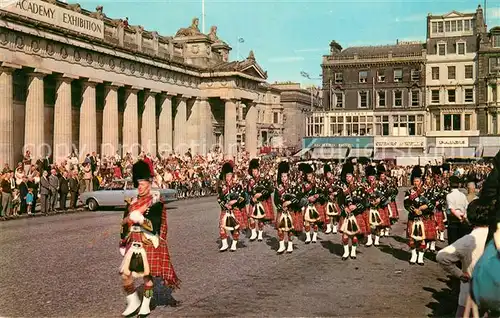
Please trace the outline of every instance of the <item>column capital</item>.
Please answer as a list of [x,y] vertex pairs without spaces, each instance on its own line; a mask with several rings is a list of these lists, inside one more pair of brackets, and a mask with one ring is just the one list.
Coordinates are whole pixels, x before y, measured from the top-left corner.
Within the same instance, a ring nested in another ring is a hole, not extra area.
[[79,79],[79,77],[77,76],[72,75],[68,74],[63,74],[55,76],[56,80],[67,82],[69,83],[75,80]]
[[139,91],[143,90],[143,88],[142,87],[134,86],[130,86],[126,87],[126,89],[127,91],[137,93]]
[[48,75],[52,74],[52,72],[44,69],[39,68],[35,68],[33,72],[28,73],[29,76],[32,77],[42,78]]
[[107,87],[110,87],[118,89],[118,88],[126,86],[124,84],[116,82],[108,82],[104,84],[106,88]]
[[11,72],[17,69],[21,69],[23,67],[20,65],[11,63],[3,62],[1,63],[0,64],[0,72]]
[[192,96],[183,94],[179,94],[176,96],[180,99],[185,100],[192,98]]
[[241,99],[233,97],[221,97],[220,99],[226,102],[231,102],[236,103],[241,101]]
[[199,101],[208,101],[209,98],[205,96],[196,96],[196,100]]

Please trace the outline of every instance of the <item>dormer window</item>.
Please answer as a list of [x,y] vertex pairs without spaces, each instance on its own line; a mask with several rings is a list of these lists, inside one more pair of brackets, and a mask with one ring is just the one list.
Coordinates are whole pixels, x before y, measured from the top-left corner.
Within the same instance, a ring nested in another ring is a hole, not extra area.
[[464,42],[457,42],[456,46],[457,50],[456,54],[461,55],[465,55],[466,51],[466,43]]
[[493,44],[492,42],[494,48],[495,46],[496,48],[500,47],[500,35],[494,35],[492,38]]

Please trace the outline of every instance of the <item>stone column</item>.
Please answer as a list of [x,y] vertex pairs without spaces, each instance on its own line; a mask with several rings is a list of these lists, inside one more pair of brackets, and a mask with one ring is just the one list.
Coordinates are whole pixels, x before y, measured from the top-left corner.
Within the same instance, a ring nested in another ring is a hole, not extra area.
[[492,86],[489,84],[487,84],[487,103],[492,102]]
[[500,83],[497,83],[496,88],[496,101],[493,101],[497,103],[497,106],[500,102]]
[[15,161],[14,148],[14,118],[13,95],[13,73],[16,68],[21,68],[21,66],[6,64],[8,63],[2,63],[2,67],[0,67],[0,163],[2,166],[7,162],[11,168],[14,168]]
[[65,74],[65,75],[57,77],[56,92],[56,98],[54,110],[54,134],[53,138],[54,158],[54,162],[59,162],[68,156],[73,151],[72,136],[72,107],[71,82],[78,77],[70,76]]
[[143,150],[153,156],[157,156],[156,143],[156,117],[155,100],[156,92],[150,91],[146,91],[144,95],[144,108],[142,116],[141,141],[141,145]]
[[246,106],[250,108],[249,109],[246,115],[245,122],[245,148],[249,155],[251,159],[257,156],[258,131],[257,128],[257,109],[254,103],[251,103]]
[[172,135],[172,99],[173,95],[166,94],[162,95],[161,107],[161,111],[159,116],[158,139],[158,153],[166,152],[168,154],[172,153],[173,144]]
[[186,139],[186,129],[187,107],[186,103],[187,101],[187,96],[180,96],[178,102],[177,109],[174,121],[174,152],[182,154],[187,150]]
[[[191,109],[189,116],[186,121],[186,139],[187,147],[191,149],[192,154],[198,154],[200,150],[200,132],[203,130],[200,125],[200,104],[201,100],[197,98],[194,102]],[[189,105],[186,105],[187,109]]]
[[496,116],[497,124],[496,122],[497,126],[496,129],[496,134],[500,134],[500,108],[497,108],[496,111],[497,112]]
[[234,159],[237,154],[237,121],[236,123],[237,115],[237,108],[236,106],[238,101],[234,99],[228,99],[225,103],[224,133],[224,154],[229,158]]
[[102,146],[101,144],[101,148],[102,156],[114,156],[119,149],[118,126],[119,121],[118,110],[118,88],[124,85],[114,83],[105,85],[105,102],[103,112]]
[[35,70],[35,72],[29,74],[28,84],[28,88],[25,111],[25,147],[24,151],[29,150],[35,160],[50,154],[44,150],[44,125],[45,121],[44,116],[44,85],[43,78],[50,72]]
[[96,85],[102,81],[90,79],[83,83],[82,92],[83,90],[82,102],[80,110],[79,151],[80,160],[84,159],[86,154],[97,151],[97,147],[96,104]]
[[127,88],[125,95],[125,109],[123,113],[123,151],[122,156],[129,152],[135,157],[139,154],[139,116],[137,106],[137,92],[142,89],[138,87]]
[[213,139],[212,120],[210,104],[207,97],[199,97],[197,101],[199,114],[198,118],[199,134],[198,141],[200,145],[199,150],[198,148],[200,154],[205,155],[211,150],[214,142]]

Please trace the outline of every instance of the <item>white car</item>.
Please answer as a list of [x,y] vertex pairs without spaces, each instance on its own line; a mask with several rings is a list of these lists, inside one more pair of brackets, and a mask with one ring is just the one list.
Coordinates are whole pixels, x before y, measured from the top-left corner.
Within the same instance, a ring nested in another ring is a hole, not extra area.
[[[89,210],[94,211],[101,207],[115,208],[116,207],[126,207],[126,200],[136,197],[138,192],[136,188],[133,187],[133,183],[131,179],[120,179],[118,180],[113,180],[110,185],[97,191],[85,192],[80,195],[80,200],[87,206]],[[177,191],[172,189],[154,189],[153,187],[152,191],[158,191],[164,202],[168,203],[177,200]]]

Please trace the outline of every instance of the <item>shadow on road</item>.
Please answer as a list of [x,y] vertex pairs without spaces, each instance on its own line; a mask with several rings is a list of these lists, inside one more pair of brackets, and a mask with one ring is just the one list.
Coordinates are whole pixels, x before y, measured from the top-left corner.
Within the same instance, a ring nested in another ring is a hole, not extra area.
[[342,256],[343,252],[343,247],[342,245],[328,240],[329,241],[321,241],[321,243],[322,247],[330,251],[330,253],[334,254],[338,256]]
[[385,245],[383,245],[379,247],[379,250],[387,254],[391,255],[395,258],[399,260],[407,262],[409,259],[409,252],[403,249],[395,248],[391,246]]
[[454,317],[457,308],[458,300],[458,293],[460,289],[460,282],[456,279],[449,277],[446,279],[438,279],[438,280],[446,283],[446,287],[439,291],[435,289],[427,287],[424,287],[423,290],[432,293],[432,296],[435,301],[432,301],[425,306],[433,311],[428,317]]

